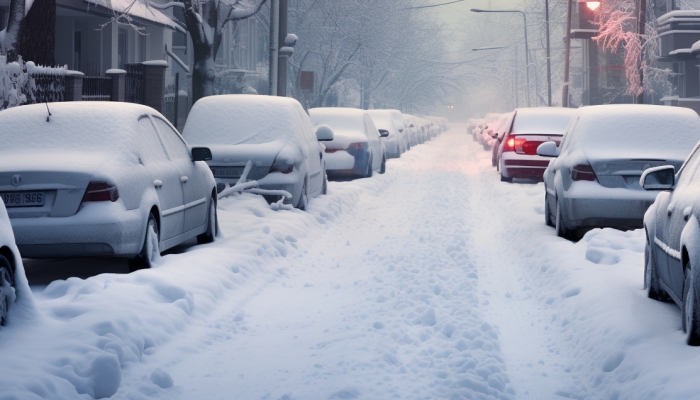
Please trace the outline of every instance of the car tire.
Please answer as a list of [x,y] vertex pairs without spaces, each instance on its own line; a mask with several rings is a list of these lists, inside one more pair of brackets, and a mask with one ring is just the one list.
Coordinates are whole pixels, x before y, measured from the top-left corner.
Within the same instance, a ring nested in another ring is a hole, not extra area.
[[327,195],[328,191],[328,178],[326,173],[324,171],[324,177],[322,189],[322,195]]
[[503,182],[511,183],[513,180],[513,178],[511,177],[506,177],[501,173],[500,177],[500,181]]
[[683,329],[686,335],[686,343],[691,346],[696,346],[700,345],[700,301],[698,298],[698,294],[696,279],[693,269],[689,267],[686,271],[683,287],[682,310],[682,323]]
[[668,296],[660,286],[657,267],[655,261],[649,241],[648,236],[647,237],[644,256],[645,265],[644,276],[644,287],[647,291],[647,296],[652,299],[665,302],[669,300]]
[[308,197],[306,180],[305,179],[301,192],[300,197],[297,203],[297,207],[299,210],[306,211],[308,206]]
[[384,154],[382,161],[382,163],[380,169],[379,174],[384,174],[386,171],[386,157]]
[[569,230],[566,226],[562,215],[560,203],[558,199],[557,198],[556,202],[555,229],[558,236],[564,238],[569,239],[571,235]]
[[7,258],[1,255],[0,256],[0,326],[4,326],[6,322],[10,306],[16,297],[15,292],[15,287],[14,272],[11,264]]
[[217,234],[218,234],[218,219],[216,202],[213,196],[210,200],[208,216],[207,221],[207,231],[204,233],[197,236],[197,240],[199,244],[203,244],[210,243],[214,242]]
[[365,172],[363,173],[362,178],[369,178],[372,176],[373,172],[372,168],[373,160],[371,156],[370,156],[368,160],[368,161]]
[[146,232],[142,248],[138,255],[128,261],[130,273],[142,269],[148,269],[152,267],[154,263],[160,255],[159,242],[159,234],[158,227],[155,216],[151,213],[150,213],[148,218]]
[[552,223],[551,212],[549,205],[548,196],[546,193],[546,187],[545,189],[544,213],[545,219],[545,224],[548,226],[553,227],[555,226],[553,222]]

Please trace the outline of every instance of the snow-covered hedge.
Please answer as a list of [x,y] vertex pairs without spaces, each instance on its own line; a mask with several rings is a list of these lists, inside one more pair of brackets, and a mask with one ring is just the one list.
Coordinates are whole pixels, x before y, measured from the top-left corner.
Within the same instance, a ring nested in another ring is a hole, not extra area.
[[63,101],[65,89],[65,77],[68,67],[50,67],[38,66],[31,62],[24,62],[20,57],[18,61],[7,63],[5,56],[0,56],[0,110],[31,103]]

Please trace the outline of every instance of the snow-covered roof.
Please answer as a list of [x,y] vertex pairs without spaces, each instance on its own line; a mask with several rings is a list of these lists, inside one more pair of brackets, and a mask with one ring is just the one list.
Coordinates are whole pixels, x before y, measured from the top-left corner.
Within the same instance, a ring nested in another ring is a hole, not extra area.
[[184,29],[180,26],[168,16],[162,12],[152,7],[147,7],[141,2],[137,0],[84,0],[86,3],[100,6],[121,14],[127,10],[129,15],[135,17],[160,24],[175,30],[181,31]]
[[677,49],[669,52],[670,57],[671,56],[674,55],[678,55],[691,54],[693,50],[692,48],[684,48],[680,49]]
[[663,25],[667,23],[674,22],[681,22],[698,21],[700,18],[700,10],[675,10],[677,11],[672,11],[663,15],[657,19],[658,25]]
[[[691,46],[690,51],[691,53],[695,53],[699,51],[700,51],[700,41],[697,41]],[[669,54],[671,54],[670,52]]]

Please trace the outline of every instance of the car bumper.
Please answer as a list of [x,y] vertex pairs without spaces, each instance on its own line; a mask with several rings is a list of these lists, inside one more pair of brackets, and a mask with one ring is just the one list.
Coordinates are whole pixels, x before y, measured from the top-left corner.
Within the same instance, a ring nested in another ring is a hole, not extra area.
[[563,210],[568,216],[569,225],[579,227],[610,227],[636,229],[643,227],[643,220],[645,212],[655,200],[658,192],[619,188],[607,188],[600,185],[596,182],[575,182],[563,195]]
[[510,178],[533,179],[542,179],[544,172],[549,165],[550,159],[538,156],[525,155],[509,152],[504,152],[501,157],[501,171],[503,176]]
[[67,217],[10,218],[17,245],[23,257],[30,258],[53,258],[99,256],[133,257],[141,250],[145,233],[145,218],[141,210],[125,210],[121,202],[85,203],[75,215]]

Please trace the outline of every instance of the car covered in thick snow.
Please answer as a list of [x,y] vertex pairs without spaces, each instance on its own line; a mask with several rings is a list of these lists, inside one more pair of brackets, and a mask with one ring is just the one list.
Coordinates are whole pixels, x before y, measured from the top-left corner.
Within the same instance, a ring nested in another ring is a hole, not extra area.
[[190,148],[180,135],[162,115],[150,107],[128,103],[83,102],[67,102],[21,106],[3,111],[0,116],[0,195],[4,201],[12,224],[17,245],[24,258],[59,258],[93,256],[111,256],[128,258],[131,269],[148,268],[161,252],[195,237],[201,242],[212,242],[216,234],[216,194],[214,178],[203,160],[210,156],[208,148]]
[[387,158],[398,158],[406,151],[407,145],[407,141],[404,134],[405,130],[403,123],[399,123],[395,113],[399,113],[399,119],[400,117],[400,112],[393,110],[367,110],[374,123],[378,129],[385,130],[389,132],[388,136],[382,138],[387,154]]
[[505,131],[499,133],[497,145],[494,147],[493,162],[500,172],[501,181],[510,182],[515,178],[541,179],[551,159],[537,155],[537,149],[540,144],[549,141],[560,142],[576,109],[554,107],[516,108],[513,118],[508,120],[504,127]]
[[384,173],[386,169],[386,151],[380,135],[386,135],[390,133],[384,130],[380,132],[375,126],[369,114],[363,110],[348,108],[317,108],[309,110],[309,115],[313,124],[317,127],[328,125],[334,131],[334,139],[324,143],[325,149],[326,170],[329,178],[359,177],[363,178],[372,176],[373,171]]
[[682,310],[682,327],[686,334],[686,340],[689,345],[700,346],[700,142],[680,168],[673,164],[647,169],[639,180],[642,187],[654,194],[658,193],[656,200],[644,215],[644,226],[646,237],[644,282],[649,297],[658,300],[672,299]]
[[555,157],[544,172],[545,196],[545,223],[556,227],[557,235],[564,237],[572,236],[578,228],[607,227],[626,229],[642,228],[644,214],[656,197],[656,193],[643,190],[640,184],[640,177],[644,170],[654,167],[669,165],[679,168],[690,151],[700,138],[700,118],[694,111],[684,108],[647,105],[606,105],[579,108],[571,121],[559,147],[553,140],[543,143],[537,148],[537,154],[546,157]]
[[5,325],[10,309],[18,299],[31,296],[25,275],[21,256],[16,246],[11,224],[3,202],[0,198],[0,326]]
[[[247,163],[251,162],[252,167],[246,179],[257,181],[259,189],[273,194],[263,194],[270,204],[281,200],[300,209],[305,209],[310,199],[326,193],[327,181],[325,166],[324,147],[318,140],[333,140],[333,134],[327,127],[316,129],[299,102],[290,98],[255,95],[221,95],[205,97],[197,101],[190,112],[182,135],[189,141],[198,146],[205,146],[211,149],[213,158],[207,162],[216,180],[219,191],[236,184],[242,176]],[[292,198],[283,198],[279,191],[290,193]]]

